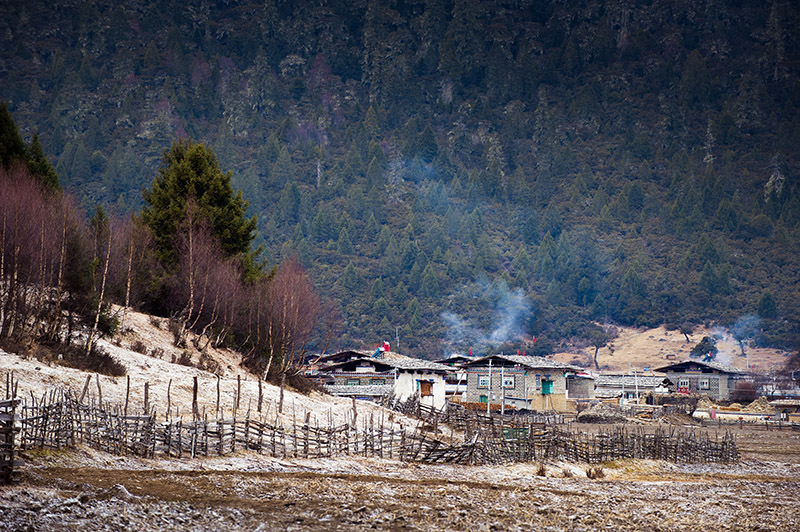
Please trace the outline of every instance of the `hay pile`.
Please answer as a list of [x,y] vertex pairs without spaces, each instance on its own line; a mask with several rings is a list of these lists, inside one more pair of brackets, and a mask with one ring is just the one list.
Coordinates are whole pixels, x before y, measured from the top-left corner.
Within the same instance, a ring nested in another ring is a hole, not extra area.
[[747,412],[762,413],[767,414],[771,413],[775,413],[776,409],[770,404],[766,398],[762,396],[757,399],[745,407],[743,410]]
[[699,409],[707,409],[713,407],[714,405],[710,398],[707,394],[702,394],[698,400],[696,408]]
[[600,403],[580,413],[576,417],[576,421],[582,423],[625,423],[629,420],[620,410],[617,405],[609,403]]

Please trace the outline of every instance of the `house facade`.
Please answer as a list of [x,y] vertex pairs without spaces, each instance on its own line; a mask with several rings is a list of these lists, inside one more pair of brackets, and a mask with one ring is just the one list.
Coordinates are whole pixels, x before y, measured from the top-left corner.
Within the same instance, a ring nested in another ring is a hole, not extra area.
[[452,397],[456,400],[463,400],[464,394],[467,390],[467,373],[464,367],[467,363],[474,361],[478,358],[462,355],[453,355],[446,358],[437,360],[434,362],[447,366],[452,369],[445,377],[446,395],[448,398]]
[[687,394],[705,394],[715,400],[731,400],[732,393],[735,389],[738,382],[749,379],[748,372],[719,362],[690,359],[654,370],[665,374],[671,383],[669,391]]
[[414,396],[418,397],[421,404],[440,409],[445,407],[445,376],[452,369],[446,366],[385,351],[374,353],[355,351],[347,351],[330,355],[328,359],[331,363],[322,362],[317,372],[327,378],[326,390],[333,395],[369,399],[374,399],[392,394],[397,398],[404,401]]
[[464,395],[464,402],[511,406],[515,408],[542,411],[574,411],[574,403],[569,396],[569,381],[574,379],[575,394],[582,396],[591,394],[585,377],[575,379],[571,378],[584,371],[579,367],[535,356],[490,355],[468,363],[464,367],[467,374],[467,389]]

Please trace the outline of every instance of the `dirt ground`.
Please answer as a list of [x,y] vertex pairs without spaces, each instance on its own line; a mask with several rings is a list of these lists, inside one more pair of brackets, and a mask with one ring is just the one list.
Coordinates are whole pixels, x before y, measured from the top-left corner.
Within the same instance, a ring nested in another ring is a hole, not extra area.
[[111,456],[84,448],[71,451],[40,451],[29,454],[16,484],[0,488],[0,530],[63,530],[99,531],[106,530],[433,530],[800,530],[800,515],[796,510],[796,497],[800,490],[800,432],[735,429],[744,460],[736,465],[679,465],[658,461],[628,460],[602,464],[602,478],[588,479],[585,465],[559,463],[517,464],[490,467],[410,464],[386,460],[357,458],[312,460],[271,459],[245,452],[224,458],[189,460],[152,460]]
[[[800,491],[800,432],[736,428],[742,462],[734,465],[680,465],[656,461],[631,460],[602,464],[602,478],[588,479],[585,465],[560,463],[477,466],[425,465],[358,457],[308,460],[275,459],[244,452],[216,459],[172,460],[112,456],[86,448],[29,452],[14,484],[0,487],[0,531],[99,531],[136,530],[161,531],[240,530],[398,530],[800,530],[797,496]],[[221,408],[230,412],[237,388],[241,385],[242,408],[249,408],[257,395],[257,381],[239,366],[235,352],[208,350],[218,365],[216,373],[172,363],[181,354],[172,346],[165,325],[133,312],[127,316],[125,335],[102,346],[127,367],[131,385],[131,409],[141,408],[143,383],[149,383],[151,404],[163,406],[168,398],[185,411],[191,401],[192,379],[198,376],[201,408],[214,409],[219,374]],[[615,351],[601,350],[600,362],[621,369],[654,364],[673,351],[681,361],[691,347],[677,331],[630,331],[625,331],[614,341]],[[23,396],[40,396],[55,387],[83,388],[87,373],[0,351],[0,376],[12,372]],[[346,422],[353,403],[316,394],[305,396],[287,391],[285,414],[276,414],[278,388],[264,384],[265,409],[277,420],[309,412],[314,421]],[[93,377],[88,393],[99,395],[98,382],[106,401],[124,403],[127,387],[126,377]],[[359,402],[359,417],[379,409],[375,405]],[[147,347],[143,355],[132,348],[139,341]],[[783,356],[775,352],[763,354],[766,360]],[[599,430],[597,426],[578,427],[572,429]]]

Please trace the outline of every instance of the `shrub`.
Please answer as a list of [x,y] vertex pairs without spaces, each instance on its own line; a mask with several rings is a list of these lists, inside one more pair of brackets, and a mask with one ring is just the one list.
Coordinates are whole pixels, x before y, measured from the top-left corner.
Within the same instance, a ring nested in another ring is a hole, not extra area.
[[217,374],[221,374],[221,367],[218,361],[206,353],[202,352],[199,359],[198,366],[199,368],[212,373]]
[[589,479],[597,479],[605,477],[604,469],[600,466],[591,466],[586,469],[586,474]]
[[147,354],[147,348],[144,343],[140,340],[136,340],[131,344],[130,349],[135,352],[142,354]]
[[180,364],[186,366],[192,366],[192,359],[191,352],[187,350],[181,351],[181,353],[177,361]]
[[110,307],[107,305],[103,305],[98,322],[98,329],[103,337],[112,337],[116,335],[119,330],[120,322],[119,318],[114,314],[110,312]]

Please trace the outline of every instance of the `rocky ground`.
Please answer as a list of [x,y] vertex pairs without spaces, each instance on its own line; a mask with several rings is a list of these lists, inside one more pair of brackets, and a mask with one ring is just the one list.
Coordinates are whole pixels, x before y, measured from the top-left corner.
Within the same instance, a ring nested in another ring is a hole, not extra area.
[[800,490],[800,432],[746,429],[737,435],[745,451],[742,462],[734,465],[679,465],[656,461],[630,460],[604,464],[588,479],[587,466],[562,463],[524,464],[490,467],[411,464],[375,459],[278,460],[245,452],[224,458],[189,460],[151,460],[111,456],[84,448],[70,451],[39,451],[29,455],[16,483],[0,489],[0,530],[84,530],[393,530],[799,530],[800,516],[796,510],[796,497]]

